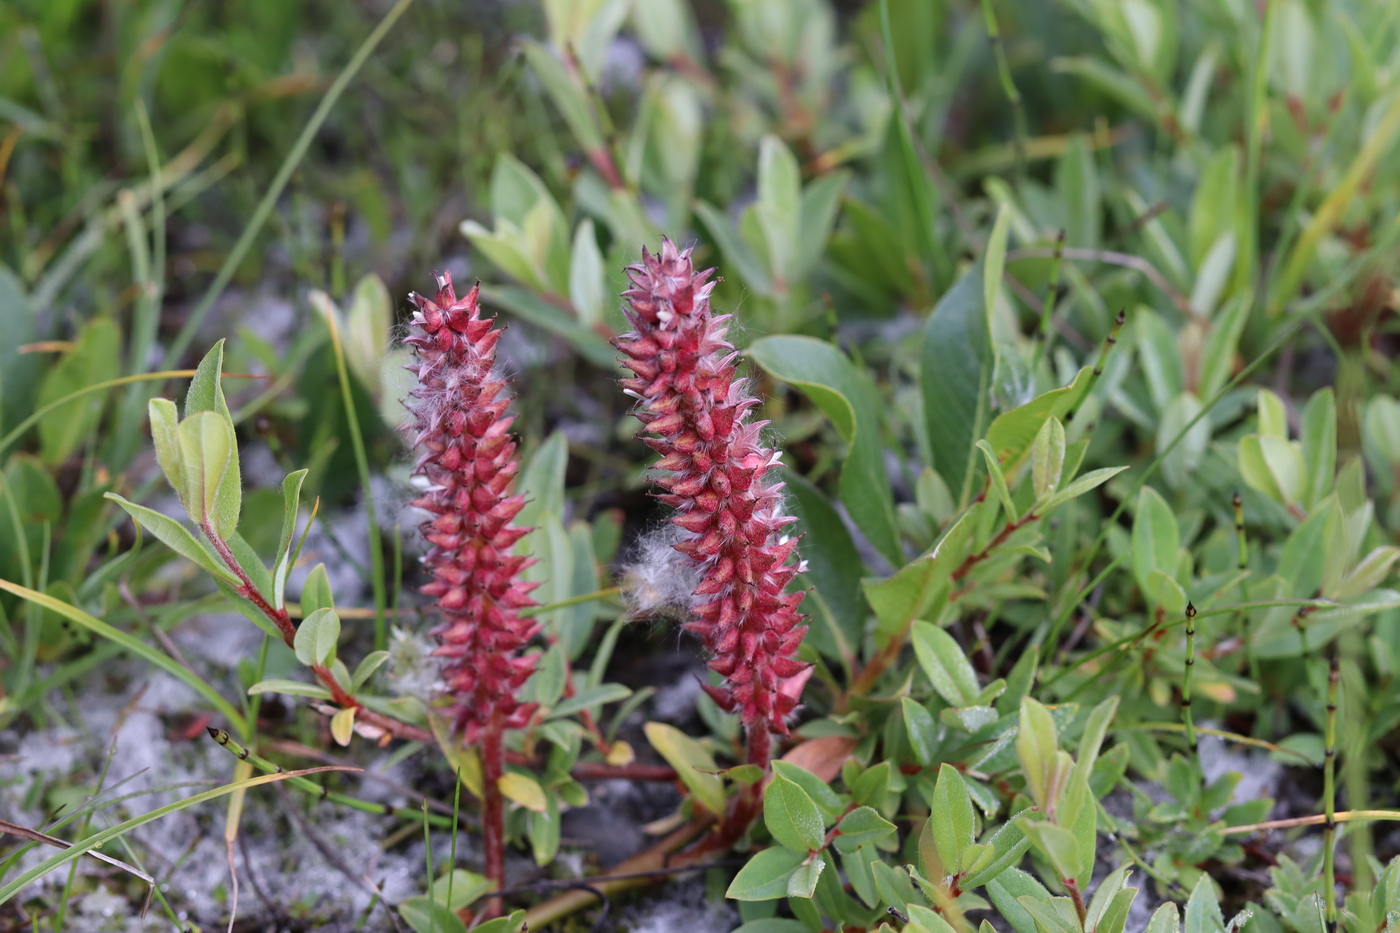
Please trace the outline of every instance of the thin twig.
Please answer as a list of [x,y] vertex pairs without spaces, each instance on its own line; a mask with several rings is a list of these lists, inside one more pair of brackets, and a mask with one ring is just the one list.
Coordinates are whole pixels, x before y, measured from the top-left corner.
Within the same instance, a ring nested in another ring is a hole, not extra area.
[[[1325,826],[1329,820],[1326,814],[1289,818],[1244,825],[1227,827],[1221,830],[1223,835],[1234,835],[1307,826]],[[1364,820],[1400,821],[1400,811],[1388,810],[1357,810],[1335,812],[1331,818],[1333,822],[1339,823]]]
[[[1205,323],[1208,319],[1192,306],[1188,298],[1174,288],[1150,261],[1135,255],[1116,251],[1066,247],[1062,252],[1063,259],[1100,262],[1133,269],[1141,273],[1156,287],[1167,296],[1181,312],[1193,321]],[[1009,251],[1006,256],[1007,263],[1030,258],[1054,258],[1055,249],[1043,247],[1030,247]]]

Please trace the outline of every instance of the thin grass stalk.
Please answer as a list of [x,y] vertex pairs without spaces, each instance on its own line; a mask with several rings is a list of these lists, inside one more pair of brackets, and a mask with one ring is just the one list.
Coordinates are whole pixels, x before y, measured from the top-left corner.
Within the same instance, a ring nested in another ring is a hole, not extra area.
[[[1167,630],[1185,622],[1184,617],[1116,640],[1091,651],[1045,682],[1043,686],[1047,689],[1074,670],[1106,654],[1134,647],[1143,640],[1146,635]],[[1231,604],[1197,612],[1198,618],[1229,614],[1244,611],[1282,606],[1301,606],[1306,609],[1323,608],[1334,608],[1339,605],[1329,600],[1317,599],[1283,599],[1279,600],[1264,600],[1247,603]],[[1099,672],[1099,676],[1085,681],[1086,685],[1109,675],[1106,669]],[[1066,702],[1085,685],[1082,686],[1065,698]]]
[[1185,611],[1186,653],[1183,674],[1181,707],[1184,726],[1192,760],[1199,766],[1198,742],[1194,726],[1192,708],[1192,678],[1195,662],[1196,608],[1189,601]]
[[1324,896],[1327,923],[1335,929],[1337,918],[1335,862],[1336,825],[1335,796],[1336,725],[1340,675],[1338,659],[1334,650],[1329,658],[1324,733],[1324,773],[1323,806],[1325,819],[1323,848]]
[[[318,799],[342,805],[362,812],[390,816],[400,815],[401,809],[391,805],[366,801],[343,793],[331,791],[324,785],[306,778],[294,777],[288,779],[288,786],[312,795]],[[213,739],[237,758],[250,764],[259,772],[271,774],[285,773],[282,767],[267,759],[253,753],[251,749],[235,740],[227,731],[211,728],[206,730]],[[430,812],[428,819],[433,826],[442,829],[452,828],[456,824],[443,814]]]
[[[454,785],[453,820],[450,849],[450,855],[446,896],[446,903],[451,909],[457,854],[457,831],[460,808],[460,797],[462,784],[460,768],[455,768],[454,773]],[[430,874],[428,881],[430,893],[432,892],[432,879]]]
[[1013,111],[1014,131],[1015,173],[1018,178],[1025,178],[1027,159],[1026,154],[1027,124],[1024,103],[1012,77],[1005,49],[1005,45],[991,0],[980,0],[989,40],[995,57],[999,77],[1002,89]]
[[[423,797],[421,803],[422,822],[425,847],[425,874],[426,882],[431,893],[434,875],[434,868],[430,828],[428,817],[429,810],[427,798]],[[436,930],[436,911],[430,908],[429,912],[430,922],[430,930]]]
[[1088,392],[1092,390],[1103,373],[1107,358],[1112,347],[1117,343],[1126,320],[1126,309],[1120,309],[1109,332],[1102,346],[1094,368],[1092,372],[1092,380]]
[[1057,234],[1045,299],[1042,308],[1037,334],[1041,347],[1042,358],[1047,358],[1049,353],[1052,317],[1061,295],[1060,276],[1066,232],[1062,227]]
[[47,859],[0,887],[0,904],[6,903],[20,891],[40,878],[87,853],[119,838],[128,832],[180,810],[221,797],[241,787],[253,787],[315,773],[334,771],[357,771],[362,769],[340,766],[325,766],[291,772],[261,775],[238,785],[228,784],[145,813],[99,832],[73,844],[58,854]]
[[1246,131],[1245,179],[1243,188],[1244,204],[1239,214],[1238,247],[1233,286],[1235,291],[1252,295],[1258,260],[1260,184],[1263,139],[1267,132],[1269,116],[1268,97],[1269,63],[1278,3],[1266,1],[1259,40],[1250,64],[1248,121]]
[[[1084,568],[1090,566],[1106,542],[1111,529],[1115,527],[1130,502],[1134,500],[1137,492],[1157,472],[1168,455],[1183,441],[1194,426],[1208,415],[1221,400],[1257,370],[1300,329],[1310,315],[1318,312],[1312,309],[1308,316],[1300,315],[1289,325],[1281,329],[1256,357],[1244,366],[1204,405],[1200,411],[1181,428],[1167,445],[1161,449],[1129,490],[1125,490],[1119,504],[1104,522],[1101,531],[1091,544],[1083,561]],[[1395,233],[1400,234],[1400,220],[1394,226]]]
[[[1242,572],[1248,572],[1248,545],[1245,527],[1242,495],[1237,491],[1233,494],[1232,503],[1235,529],[1237,540],[1237,569]],[[1249,675],[1252,681],[1258,682],[1259,678],[1258,660],[1253,650],[1248,613],[1241,612],[1239,618],[1239,627]],[[1241,601],[1249,602],[1249,586],[1247,578],[1240,581]]]
[[[118,198],[127,227],[133,263],[133,276],[139,289],[132,316],[128,372],[132,375],[145,371],[158,333],[159,313],[165,289],[166,225],[167,214],[160,158],[145,103],[138,97],[135,109],[151,180],[151,245],[148,253],[144,239],[145,229],[136,195],[129,189],[122,190]],[[119,406],[118,428],[115,433],[113,461],[118,464],[129,463],[140,436],[138,429],[145,415],[147,402],[152,393],[151,388],[132,383]]]
[[407,10],[414,0],[398,0],[364,41],[328,89],[292,147],[236,243],[230,251],[215,278],[187,319],[168,349],[162,367],[167,369],[183,355],[215,303],[222,294],[251,247],[330,112],[348,85],[391,28]]

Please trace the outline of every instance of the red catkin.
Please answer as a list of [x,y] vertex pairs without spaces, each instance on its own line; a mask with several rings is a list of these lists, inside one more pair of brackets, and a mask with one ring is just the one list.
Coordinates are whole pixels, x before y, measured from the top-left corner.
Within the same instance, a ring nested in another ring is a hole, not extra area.
[[535,585],[519,578],[530,559],[512,554],[513,547],[530,529],[512,525],[525,499],[508,491],[519,469],[504,381],[494,370],[495,348],[502,332],[480,316],[477,286],[459,300],[455,295],[449,274],[437,276],[437,293],[432,300],[416,293],[409,295],[415,309],[406,343],[416,352],[410,367],[419,380],[407,404],[413,416],[414,446],[420,454],[413,473],[427,479],[427,490],[412,504],[433,514],[421,529],[431,548],[423,562],[434,578],[421,591],[435,599],[445,621],[432,631],[440,643],[434,654],[444,659],[443,677],[454,704],[455,721],[467,744],[477,743],[486,731],[498,741],[502,729],[523,727],[534,709],[516,699],[519,688],[535,669],[535,655],[522,655],[522,649],[539,630],[538,624],[520,617],[519,609],[536,604],[529,594]]
[[784,717],[794,709],[810,667],[794,658],[807,629],[798,608],[804,594],[785,592],[801,566],[790,561],[797,543],[781,530],[796,519],[784,514],[781,485],[764,476],[779,461],[780,453],[759,443],[763,422],[749,422],[749,411],[758,403],[736,376],[737,353],[725,339],[727,316],[712,316],[709,297],[716,283],[712,269],[696,272],[689,254],[664,239],[659,255],[643,251],[643,261],[627,270],[634,287],[623,293],[633,331],[615,342],[633,376],[620,381],[624,389],[639,400],[635,414],[645,426],[644,441],[661,455],[658,499],[677,510],[671,521],[690,535],[675,548],[704,567],[702,581],[696,590],[687,629],[698,635],[710,655],[709,667],[726,678],[723,688],[704,687],[724,710],[738,710],[766,765],[767,731],[787,735]]

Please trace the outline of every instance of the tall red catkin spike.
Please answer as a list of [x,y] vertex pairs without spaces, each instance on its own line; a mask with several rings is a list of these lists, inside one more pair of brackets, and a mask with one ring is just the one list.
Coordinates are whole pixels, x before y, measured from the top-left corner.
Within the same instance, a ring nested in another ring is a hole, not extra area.
[[437,276],[437,293],[432,300],[415,293],[409,297],[416,309],[405,344],[414,349],[417,384],[407,404],[414,418],[414,446],[420,454],[413,473],[427,480],[427,490],[411,504],[433,514],[421,529],[431,548],[423,562],[435,579],[421,590],[435,599],[445,621],[432,631],[440,643],[434,654],[445,659],[442,671],[457,727],[466,744],[480,746],[484,773],[483,836],[487,877],[504,887],[504,807],[497,785],[504,765],[503,731],[527,724],[534,705],[520,703],[516,693],[535,668],[535,657],[521,652],[540,627],[519,615],[519,609],[536,604],[529,594],[535,585],[519,578],[530,559],[512,554],[513,547],[529,530],[512,524],[525,499],[508,491],[520,467],[503,392],[506,383],[494,370],[495,348],[502,332],[480,317],[477,286],[459,300],[455,295],[449,274]]
[[666,472],[655,481],[666,491],[657,498],[677,510],[671,521],[690,535],[675,548],[703,566],[703,580],[694,593],[693,618],[684,627],[698,635],[710,655],[709,666],[725,678],[725,686],[704,688],[725,710],[738,710],[749,733],[749,761],[767,768],[772,734],[787,735],[784,717],[795,708],[810,667],[794,658],[807,629],[797,608],[804,594],[785,591],[801,566],[790,561],[797,542],[781,533],[795,519],[783,513],[782,485],[764,478],[781,454],[760,444],[761,422],[749,422],[749,411],[758,403],[736,376],[737,353],[725,339],[727,317],[711,315],[712,269],[696,273],[689,254],[664,238],[659,255],[643,251],[643,261],[627,270],[634,287],[623,293],[633,332],[616,341],[633,376],[620,381],[624,389],[639,400],[635,414],[645,426],[644,441],[662,456],[655,467]]

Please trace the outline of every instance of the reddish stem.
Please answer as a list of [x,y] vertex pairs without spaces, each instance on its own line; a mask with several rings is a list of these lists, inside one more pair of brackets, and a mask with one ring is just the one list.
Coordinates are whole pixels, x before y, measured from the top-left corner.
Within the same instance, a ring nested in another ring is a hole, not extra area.
[[[846,696],[862,696],[872,689],[879,678],[900,656],[909,634],[909,624],[902,631],[890,638],[889,642],[859,671],[846,692]],[[1014,522],[1010,522],[978,552],[967,556],[963,561],[950,575],[950,580],[955,583],[966,577],[977,564],[988,558],[993,550],[1001,545],[1016,531],[1038,517],[1033,512]],[[967,588],[963,587],[949,596],[950,603],[965,593]]]
[[677,771],[668,766],[634,764],[624,765],[610,765],[601,763],[579,762],[571,769],[570,776],[576,780],[599,780],[622,779],[638,781],[649,781],[666,782],[678,780]]
[[296,629],[285,609],[277,609],[270,605],[260,593],[227,544],[217,533],[209,521],[200,524],[206,538],[228,568],[241,582],[235,589],[239,596],[246,599],[276,625],[289,648],[293,647]]
[[[260,593],[225,541],[217,535],[209,522],[200,525],[206,538],[228,568],[241,581],[234,591],[254,606],[278,628],[288,647],[294,647],[296,630],[286,610],[273,607]],[[432,733],[427,730],[407,724],[365,708],[336,680],[330,669],[322,665],[312,665],[312,670],[331,694],[334,701],[341,707],[357,707],[356,719],[360,722],[376,727],[395,737],[428,743],[435,742]]]
[[[505,890],[505,862],[504,805],[499,786],[504,767],[503,726],[499,716],[495,716],[487,723],[482,738],[483,793],[482,832],[484,855],[484,873],[498,891]],[[491,898],[486,903],[482,916],[487,919],[499,915],[502,909],[501,898]]]
[[766,772],[770,766],[772,742],[771,733],[766,723],[760,721],[748,726],[748,747],[747,762],[758,766]]

